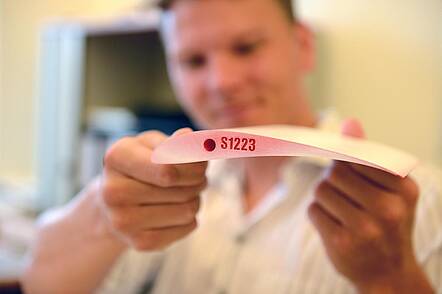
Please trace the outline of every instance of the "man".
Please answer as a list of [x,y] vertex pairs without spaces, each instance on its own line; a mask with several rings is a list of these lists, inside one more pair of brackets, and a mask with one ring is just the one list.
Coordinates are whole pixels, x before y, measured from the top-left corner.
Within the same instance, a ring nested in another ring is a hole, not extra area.
[[[88,293],[100,290],[104,293],[137,293],[151,287],[150,280],[154,280],[153,293],[322,293],[358,291],[362,293],[433,293],[430,278],[436,287],[441,287],[437,267],[441,262],[441,220],[436,209],[441,208],[436,182],[426,175],[427,184],[419,187],[412,177],[402,179],[374,169],[354,164],[335,162],[328,167],[300,158],[248,158],[214,163],[206,173],[207,163],[176,165],[155,165],[150,160],[151,153],[167,136],[151,130],[133,138],[124,138],[111,147],[105,157],[103,174],[66,207],[43,220],[31,263],[24,280],[25,289],[30,293]],[[323,122],[310,109],[302,84],[302,78],[313,68],[314,58],[311,32],[284,9],[290,1],[276,0],[176,0],[166,3],[161,28],[166,50],[171,81],[183,107],[202,128],[217,128],[269,124],[289,124],[319,128]],[[342,133],[354,136],[364,136],[358,121],[350,120],[343,124]],[[415,222],[419,243],[413,248],[413,226]],[[184,128],[172,136],[192,131]],[[200,194],[204,190],[201,210]]]

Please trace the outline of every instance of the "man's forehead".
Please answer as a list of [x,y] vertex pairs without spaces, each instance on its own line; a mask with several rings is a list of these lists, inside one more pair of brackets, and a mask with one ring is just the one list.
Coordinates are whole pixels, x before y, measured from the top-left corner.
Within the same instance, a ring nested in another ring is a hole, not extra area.
[[[268,7],[272,0],[176,0],[171,8],[164,11],[162,19],[167,23],[169,23],[179,28],[182,27],[198,27],[201,25],[209,25],[224,24],[224,26],[240,25],[242,23],[252,20],[260,22],[265,20],[265,12],[268,11]],[[264,19],[257,19],[257,16],[264,17]]]
[[252,32],[264,31],[269,27],[270,23],[275,20],[275,13],[282,14],[273,2],[273,0],[176,0],[172,8],[163,13],[162,20],[162,33],[167,45],[173,44],[177,42],[191,42],[203,39],[206,37],[211,39],[238,38]]

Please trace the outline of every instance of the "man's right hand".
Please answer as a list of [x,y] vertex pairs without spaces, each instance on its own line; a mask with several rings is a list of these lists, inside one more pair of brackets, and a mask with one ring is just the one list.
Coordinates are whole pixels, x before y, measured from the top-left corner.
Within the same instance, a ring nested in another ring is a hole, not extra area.
[[[174,165],[160,165],[152,163],[150,158],[154,149],[167,138],[163,133],[156,131],[149,131],[134,137],[126,137],[116,142],[107,152],[104,159],[104,170],[102,175],[99,199],[111,231],[128,245],[138,250],[159,250],[184,237],[196,228],[196,214],[199,210],[200,202],[199,194],[205,188],[207,180],[205,174],[208,162]],[[175,136],[191,131],[188,129],[180,129],[171,136]]]

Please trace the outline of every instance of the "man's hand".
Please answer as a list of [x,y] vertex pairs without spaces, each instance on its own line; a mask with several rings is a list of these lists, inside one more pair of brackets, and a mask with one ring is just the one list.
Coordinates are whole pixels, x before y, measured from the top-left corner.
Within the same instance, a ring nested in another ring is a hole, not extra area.
[[[417,262],[413,251],[412,240],[412,232],[416,205],[419,193],[418,188],[414,181],[409,177],[401,178],[373,168],[351,163],[347,163],[335,161],[330,168],[326,171],[325,175],[316,188],[314,201],[309,208],[309,215],[313,223],[319,232],[328,255],[337,270],[351,281],[360,292],[369,293],[432,293],[431,287]],[[349,120],[343,126],[343,133],[357,137],[363,137],[363,131],[357,121]]]
[[[108,151],[104,159],[104,171],[102,176],[100,202],[111,230],[124,242],[138,250],[160,250],[175,241],[184,237],[196,228],[196,217],[200,204],[199,194],[206,187],[206,179],[205,172],[208,162],[177,165],[158,165],[151,162],[150,158],[154,148],[166,139],[165,135],[156,131],[149,131],[134,137],[124,138],[114,144]],[[172,136],[191,131],[186,129],[181,129]]]

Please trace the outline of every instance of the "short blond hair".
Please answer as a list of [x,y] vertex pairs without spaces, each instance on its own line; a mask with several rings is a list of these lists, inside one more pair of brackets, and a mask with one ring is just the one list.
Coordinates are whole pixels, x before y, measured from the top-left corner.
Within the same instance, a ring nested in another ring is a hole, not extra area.
[[[295,5],[294,0],[271,0],[277,2],[278,4],[284,12],[290,22],[294,22],[296,20],[296,16],[295,9],[294,10]],[[161,10],[165,11],[170,10],[174,2],[179,0],[157,0],[156,4]]]

